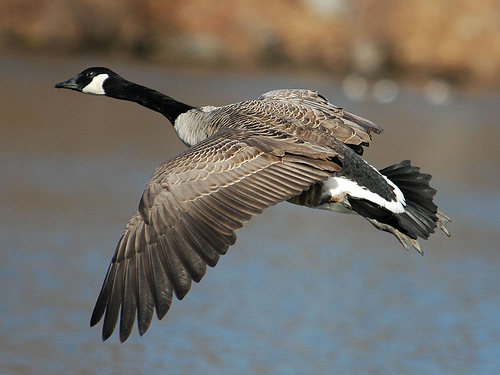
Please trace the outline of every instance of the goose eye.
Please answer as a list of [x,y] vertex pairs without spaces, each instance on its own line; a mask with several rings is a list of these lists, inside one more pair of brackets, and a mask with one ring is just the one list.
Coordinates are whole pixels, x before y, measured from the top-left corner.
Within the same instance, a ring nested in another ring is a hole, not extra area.
[[94,77],[95,73],[96,72],[90,71],[88,72],[86,73],[88,74],[86,74],[88,78],[90,78]]

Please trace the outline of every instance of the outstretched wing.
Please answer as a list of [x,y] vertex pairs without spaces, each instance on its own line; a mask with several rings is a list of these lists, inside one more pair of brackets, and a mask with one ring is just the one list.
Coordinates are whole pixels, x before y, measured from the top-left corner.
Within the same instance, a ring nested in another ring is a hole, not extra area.
[[91,326],[95,325],[104,315],[103,340],[111,336],[120,317],[120,341],[125,341],[130,334],[137,314],[140,336],[149,328],[155,308],[159,320],[166,314],[171,304],[174,293],[181,300],[190,289],[192,279],[198,283],[205,274],[206,265],[215,266],[219,258],[236,240],[235,231],[254,215],[261,213],[263,209],[301,193],[315,182],[325,180],[335,171],[340,169],[336,152],[330,149],[321,149],[283,134],[261,136],[247,131],[225,129],[158,167],[143,193],[138,212],[130,219],[115,251],[91,319]]
[[323,96],[315,91],[303,89],[282,89],[268,92],[260,96],[258,100],[273,103],[273,111],[295,119],[306,125],[313,127],[321,127],[326,132],[342,142],[349,145],[359,153],[362,154],[362,146],[367,146],[371,140],[370,134],[373,132],[379,134],[384,130],[370,121],[359,116],[350,113],[332,104]]

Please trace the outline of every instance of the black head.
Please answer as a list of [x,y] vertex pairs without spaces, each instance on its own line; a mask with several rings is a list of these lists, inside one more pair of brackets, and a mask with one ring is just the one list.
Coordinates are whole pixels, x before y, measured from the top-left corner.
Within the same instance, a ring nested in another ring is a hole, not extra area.
[[99,95],[106,95],[106,89],[105,84],[109,85],[113,81],[122,79],[121,77],[109,69],[102,67],[93,67],[85,70],[76,76],[66,81],[55,84],[55,88],[64,88],[73,90],[88,94]]

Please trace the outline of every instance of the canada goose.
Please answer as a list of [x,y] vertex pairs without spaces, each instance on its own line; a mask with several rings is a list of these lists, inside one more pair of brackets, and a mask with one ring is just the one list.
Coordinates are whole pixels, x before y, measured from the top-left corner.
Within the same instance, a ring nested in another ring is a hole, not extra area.
[[163,318],[170,307],[174,293],[180,301],[190,289],[191,281],[200,282],[208,266],[214,267],[220,258],[236,240],[235,231],[253,216],[282,201],[310,207],[362,215],[378,229],[392,233],[406,249],[413,247],[422,252],[417,238],[427,239],[437,226],[449,235],[445,226],[449,220],[432,201],[436,191],[429,184],[431,177],[405,161],[378,171],[362,159],[363,148],[371,142],[371,133],[381,133],[382,129],[371,122],[330,104],[324,96],[309,90],[274,90],[256,99],[218,107],[210,106],[196,107],[181,103],[157,91],[129,82],[107,68],[89,68],[68,81],[57,83],[55,87],[131,101],[163,114],[173,125],[180,139],[190,148],[158,167],[145,188],[138,209],[129,221],[115,251],[91,318],[92,327],[104,317],[102,337],[105,341],[114,331],[120,314],[120,342],[129,338],[136,314],[141,337],[149,328],[155,309],[159,320]]

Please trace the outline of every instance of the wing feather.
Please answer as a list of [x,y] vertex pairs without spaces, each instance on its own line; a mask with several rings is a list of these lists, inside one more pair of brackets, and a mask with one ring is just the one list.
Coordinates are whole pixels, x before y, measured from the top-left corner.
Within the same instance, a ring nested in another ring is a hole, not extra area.
[[[103,339],[107,339],[112,333],[120,316],[120,338],[122,342],[129,337],[136,316],[141,336],[148,330],[155,309],[160,320],[169,311],[174,292],[178,299],[182,299],[190,290],[192,281],[199,282],[206,272],[206,266],[215,266],[220,258],[236,240],[235,231],[254,215],[261,213],[263,209],[297,195],[319,181],[325,180],[340,168],[335,158],[338,153],[329,149],[320,150],[296,138],[278,135],[276,139],[261,139],[247,131],[233,130],[219,132],[157,168],[142,197],[138,211],[132,216],[117,246],[91,319],[91,325],[95,325],[104,316]],[[221,149],[225,151],[224,155],[219,154]]]
[[123,261],[116,264],[116,268],[114,268],[114,274],[112,274],[112,289],[109,296],[108,301],[105,312],[104,319],[102,336],[104,341],[105,340],[110,337],[113,332],[118,320],[121,305],[123,294],[123,279],[125,275],[126,267],[128,265]]
[[[137,316],[139,324],[139,332],[141,336],[145,333],[151,322],[154,312],[156,303],[152,288],[151,288],[147,277],[148,267],[147,269],[148,257],[146,251],[144,251],[137,254],[137,259],[135,263],[131,258],[130,265],[135,265],[135,273],[131,274],[136,277],[132,279],[135,282],[134,289],[135,300],[137,301]],[[131,318],[129,336],[133,325],[133,320]],[[125,306],[125,300],[122,307],[123,309]],[[122,342],[126,339],[119,338]]]
[[190,289],[191,285],[191,279],[187,270],[177,257],[176,252],[179,252],[176,248],[177,245],[169,235],[161,235],[159,238],[160,242],[159,253],[159,257],[167,276],[171,282],[175,294],[178,299],[182,299]]
[[120,340],[123,341],[130,336],[132,330],[136,315],[137,304],[133,290],[134,284],[136,281],[134,275],[136,271],[136,264],[140,262],[132,262],[128,259],[124,262],[128,263],[125,267],[125,279],[123,291],[123,297],[121,309],[120,320]]
[[[263,102],[270,106],[270,111],[276,115],[292,118],[297,121],[308,127],[317,128],[331,135],[343,143],[353,146],[368,146],[371,140],[371,132],[381,134],[384,130],[372,122],[366,119],[348,112],[332,104],[323,96],[315,91],[302,89],[283,89],[271,91],[260,96],[257,100]],[[358,153],[362,153],[362,149],[353,147]]]
[[[237,214],[242,215],[242,220],[245,221],[249,220],[253,216],[262,213],[262,209],[266,206],[256,204],[251,200],[246,199],[236,192],[232,194],[228,194],[227,192],[223,191],[219,191],[209,196],[213,199],[215,199],[224,204],[233,208]],[[231,187],[225,189],[230,191]]]
[[[155,300],[155,305],[158,319],[161,319],[165,316],[169,309],[173,298],[173,288],[169,279],[163,269],[159,256],[158,244],[154,244],[148,245],[148,250],[144,252],[147,259],[145,270],[149,286],[153,292],[153,296]],[[145,333],[149,326],[150,322],[150,321],[139,322],[140,328],[142,323],[143,327],[140,331],[141,335]],[[144,284],[140,287],[147,288]],[[140,294],[141,289],[139,289]]]

